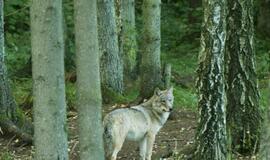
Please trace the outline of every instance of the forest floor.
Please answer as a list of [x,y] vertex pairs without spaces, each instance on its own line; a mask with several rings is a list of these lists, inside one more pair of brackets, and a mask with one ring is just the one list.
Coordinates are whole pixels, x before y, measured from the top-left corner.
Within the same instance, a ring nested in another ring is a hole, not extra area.
[[[175,109],[173,119],[168,121],[158,134],[154,145],[153,154],[153,160],[159,159],[163,157],[168,157],[182,149],[186,146],[192,145],[194,142],[194,136],[196,128],[196,114],[192,111],[184,109]],[[1,160],[31,160],[34,152],[32,146],[23,146],[23,144],[19,144],[18,140],[14,137],[0,137],[0,154]],[[78,160],[78,144],[77,119],[77,113],[73,111],[68,112],[69,136],[69,155],[71,160]],[[138,159],[139,152],[138,145],[134,142],[128,142],[124,144],[124,145],[118,156],[118,160],[133,160]],[[109,110],[113,110],[112,106]],[[109,111],[105,111],[106,114]]]
[[[194,139],[196,130],[197,120],[197,114],[192,110],[181,108],[176,106],[172,117],[167,121],[156,137],[155,143],[154,145],[152,159],[155,160],[185,160],[189,159],[188,156],[193,153]],[[1,136],[1,128],[0,130],[0,160],[32,160],[33,158],[34,150],[33,146],[26,146],[19,141],[16,137],[5,137]],[[77,120],[78,116],[76,111],[69,111],[67,115],[68,119],[69,131],[68,139],[69,149],[68,148],[70,160],[79,160],[78,129],[77,124]],[[123,147],[121,151],[119,152],[117,160],[135,160],[139,159],[139,151],[138,144],[134,142],[125,142]],[[250,157],[239,157],[236,155],[234,156],[238,158],[231,158],[237,160],[256,160],[256,156]],[[119,107],[115,105],[111,107],[103,107],[107,109],[103,112],[103,116],[104,115],[113,110]]]

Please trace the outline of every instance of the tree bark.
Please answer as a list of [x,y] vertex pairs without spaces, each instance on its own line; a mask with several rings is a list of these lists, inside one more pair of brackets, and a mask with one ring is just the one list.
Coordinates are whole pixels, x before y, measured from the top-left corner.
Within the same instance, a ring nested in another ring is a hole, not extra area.
[[135,1],[133,0],[119,0],[121,1],[120,10],[120,17],[122,20],[121,34],[122,38],[121,38],[123,45],[123,53],[124,71],[124,75],[125,79],[128,78],[132,78],[136,77],[135,74],[136,61],[137,53],[136,31],[135,22]]
[[226,30],[226,25],[225,21],[226,17],[226,0],[203,0],[204,16],[201,37],[201,51],[199,57],[199,62],[197,86],[199,97],[198,105],[199,109],[199,115],[200,115],[196,139],[196,145],[195,160],[227,160],[227,148],[226,143],[227,139],[226,130],[226,110],[225,108],[226,102],[224,78],[224,56],[225,50]]
[[257,78],[255,71],[254,29],[253,18],[253,0],[228,0],[227,34],[226,57],[226,61],[227,93],[228,104],[227,105],[227,115],[228,127],[230,131],[231,146],[233,151],[243,154],[253,154],[258,151],[262,116],[259,107],[259,96]]
[[101,55],[101,78],[102,86],[108,88],[109,88],[118,93],[122,93],[123,91],[123,64],[119,50],[118,42],[118,38],[115,13],[114,0],[98,0],[98,26],[99,40]]
[[75,27],[76,51],[77,85],[77,100],[78,110],[79,118],[78,116],[79,132],[80,160],[104,160],[104,155],[102,135],[103,131],[102,129],[101,112],[101,94],[100,83],[99,60],[99,55],[98,40],[97,27],[96,0],[74,0],[75,8]]
[[157,87],[161,82],[161,73],[160,50],[160,42],[161,38],[160,29],[160,16],[161,8],[160,10],[161,1],[159,0],[145,0],[143,1],[142,10],[143,23],[142,30],[142,40],[143,42],[141,48],[142,54],[141,73],[141,83],[140,96],[144,98],[148,98],[153,94],[155,87]]
[[35,132],[34,136],[35,154],[35,160],[68,160],[68,153],[66,117],[65,87],[64,76],[64,50],[62,20],[63,20],[62,9],[62,0],[49,0],[45,1],[33,0],[31,6],[31,30],[32,34],[31,41],[32,47],[33,93],[34,99],[33,103],[34,115],[34,124]]

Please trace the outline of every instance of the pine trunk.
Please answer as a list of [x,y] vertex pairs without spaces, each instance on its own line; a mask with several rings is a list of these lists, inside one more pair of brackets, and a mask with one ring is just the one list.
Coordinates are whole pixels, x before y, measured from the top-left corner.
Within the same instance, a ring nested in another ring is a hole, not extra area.
[[195,160],[227,160],[227,149],[226,143],[227,139],[226,132],[226,111],[225,106],[226,102],[224,78],[224,52],[225,54],[226,26],[225,20],[226,18],[226,0],[203,0],[204,15],[201,38],[201,50],[199,58],[199,62],[197,86],[199,94],[199,99],[198,103],[200,118],[196,138],[196,145]]
[[78,110],[79,118],[78,116],[79,132],[80,160],[104,160],[104,155],[102,135],[101,108],[101,94],[100,83],[99,60],[99,53],[98,42],[97,25],[96,0],[74,0],[75,8],[75,30],[76,48],[77,88],[77,100]]
[[144,0],[143,2],[142,11],[143,21],[142,36],[142,40],[143,42],[141,48],[142,55],[141,70],[140,68],[141,76],[141,83],[140,96],[144,98],[148,98],[153,94],[154,90],[154,88],[160,85],[161,81],[161,73],[160,50],[160,43],[161,39],[160,28],[160,23],[161,1],[159,0]]
[[261,120],[262,119],[259,107],[259,96],[257,78],[255,71],[254,37],[253,16],[253,0],[228,0],[227,34],[226,57],[226,67],[227,87],[228,85],[227,94],[228,103],[227,106],[227,113],[228,127],[230,131],[231,146],[233,151],[243,154],[253,154],[258,151],[259,144]]
[[134,78],[135,76],[135,71],[136,61],[137,53],[136,55],[137,49],[136,35],[135,20],[135,4],[134,0],[121,0],[120,18],[122,19],[121,36],[123,37],[121,38],[123,45],[123,54],[124,70],[125,76],[123,77],[130,78]]
[[102,86],[106,88],[109,88],[118,93],[122,93],[123,91],[123,64],[119,50],[118,41],[117,27],[116,22],[115,9],[114,4],[114,0],[98,0],[98,26],[99,40],[101,55],[101,78]]
[[63,41],[62,14],[62,0],[49,0],[45,1],[33,0],[31,8],[31,27],[32,35],[31,39],[32,49],[33,74],[34,118],[34,124],[35,132],[34,136],[35,154],[35,160],[67,160],[68,156],[67,147],[68,149],[67,138],[66,113],[65,93],[64,70],[64,45]]

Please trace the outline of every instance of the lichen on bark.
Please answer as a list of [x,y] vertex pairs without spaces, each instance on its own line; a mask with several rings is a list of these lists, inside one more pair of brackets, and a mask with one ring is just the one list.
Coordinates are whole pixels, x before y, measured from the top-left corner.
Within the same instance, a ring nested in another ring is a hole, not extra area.
[[219,160],[227,160],[227,148],[226,143],[227,139],[226,132],[226,111],[225,106],[226,102],[224,78],[224,55],[225,51],[226,27],[225,19],[226,13],[226,0],[203,0],[204,16],[201,37],[201,51],[199,55],[199,66],[197,71],[198,75],[197,82],[197,86],[199,99],[198,104],[200,117],[198,124],[198,128],[196,136],[196,150],[194,154],[194,159],[199,160],[208,160],[212,159]]
[[225,55],[226,62],[227,96],[228,100],[227,109],[227,115],[228,127],[230,131],[229,135],[231,140],[230,143],[233,151],[242,154],[252,155],[258,151],[260,135],[261,122],[262,118],[259,103],[259,95],[257,77],[255,70],[255,60],[254,37],[253,10],[253,0],[228,0],[227,32],[226,51],[226,57]]

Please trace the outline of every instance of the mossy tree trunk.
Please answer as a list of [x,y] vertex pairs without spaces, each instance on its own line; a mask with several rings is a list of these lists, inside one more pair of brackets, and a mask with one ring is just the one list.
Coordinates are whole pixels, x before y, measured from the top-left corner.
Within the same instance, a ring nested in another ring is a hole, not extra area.
[[[269,67],[268,74],[269,72],[268,89],[269,90],[268,97],[268,106],[266,107],[266,111],[264,115],[265,115],[264,118],[262,131],[260,143],[260,152],[259,156],[260,160],[269,160],[270,158],[270,124],[269,126],[270,122],[270,63],[268,67]],[[269,57],[270,59],[270,54]]]
[[3,0],[0,0],[0,43],[0,96],[1,94],[0,108],[1,120],[4,118],[12,119],[16,119],[15,113],[16,107],[17,107],[14,99],[12,95],[7,77],[7,73],[5,65],[5,60],[4,62],[5,57],[4,38],[4,22],[3,17],[4,19],[3,10]]
[[199,109],[199,120],[196,138],[196,150],[194,155],[196,160],[227,160],[227,148],[226,144],[227,140],[226,131],[226,110],[225,108],[226,102],[224,78],[224,55],[225,51],[226,29],[226,25],[225,21],[226,17],[226,0],[203,0],[204,16],[201,37],[201,51],[199,57],[199,62],[197,86],[199,97],[198,105]]
[[143,98],[148,98],[153,94],[154,88],[161,84],[161,73],[160,50],[160,43],[161,39],[160,28],[160,19],[161,5],[161,1],[159,0],[145,0],[143,1],[142,10],[142,16],[143,20],[142,29],[142,40],[143,42],[141,46],[140,46],[142,54],[142,58],[140,73],[141,79],[140,86],[141,84],[140,92],[140,96]]
[[[270,106],[268,106],[268,107],[265,114],[263,126],[262,132],[261,136],[262,135],[261,139],[260,148],[260,160],[269,160],[270,158],[270,124],[269,126],[270,122]],[[270,87],[270,81],[269,83],[269,89]],[[270,97],[269,98],[270,100]]]
[[257,78],[255,71],[254,37],[253,16],[253,0],[228,0],[227,34],[226,51],[226,64],[227,94],[228,103],[227,106],[227,119],[230,132],[231,146],[233,151],[243,154],[248,154],[250,155],[258,151],[259,144],[261,120],[262,119],[259,107],[259,96]]
[[34,115],[34,127],[35,131],[34,136],[35,154],[34,158],[37,160],[68,160],[68,153],[66,117],[65,87],[64,76],[64,50],[62,20],[63,20],[62,9],[62,0],[49,0],[43,1],[37,0],[33,0],[31,6],[31,33],[32,55],[33,87],[33,93],[34,99],[33,103]]
[[121,38],[123,45],[123,54],[124,72],[124,76],[126,80],[128,78],[131,79],[136,77],[135,72],[136,61],[137,55],[137,47],[136,36],[135,17],[135,1],[133,0],[119,0],[121,1],[120,8],[120,16],[122,24],[121,31],[122,29],[121,34],[122,38]]
[[[4,14],[3,9],[4,1],[0,0],[0,99],[0,125],[1,129],[4,133],[5,134],[10,134],[8,133],[14,134],[20,137],[25,141],[30,142],[32,141],[31,130],[31,124],[25,124],[29,122],[27,121],[26,121],[24,116],[16,104],[15,100],[12,94],[9,82],[7,76],[7,72],[5,64],[5,58],[4,37]],[[28,126],[25,125],[30,125],[30,130],[28,130]]]
[[123,91],[123,62],[119,50],[118,38],[116,20],[116,16],[114,4],[114,0],[97,0],[98,14],[98,28],[99,40],[101,55],[101,78],[102,86],[106,88],[109,88],[118,93],[122,93]]
[[75,8],[75,28],[76,50],[76,54],[77,92],[78,117],[79,131],[80,160],[84,160],[104,160],[104,155],[102,135],[101,107],[101,92],[100,83],[99,60],[99,55],[98,40],[97,27],[96,0],[74,0]]

